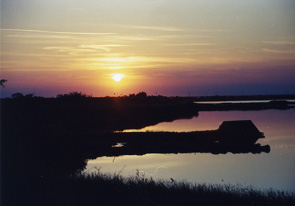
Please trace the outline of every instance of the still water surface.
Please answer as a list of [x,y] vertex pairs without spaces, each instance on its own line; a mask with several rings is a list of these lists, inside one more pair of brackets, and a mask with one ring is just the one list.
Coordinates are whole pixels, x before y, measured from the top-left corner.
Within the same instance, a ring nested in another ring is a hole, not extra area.
[[[196,102],[194,103],[203,104],[214,104],[229,103],[268,103],[274,100],[236,100],[234,101],[208,101]],[[294,103],[295,101],[295,100],[291,99],[290,100],[288,99],[289,100],[284,100],[282,101],[287,101],[291,103]]]
[[176,120],[172,122],[165,122],[135,131],[183,131],[206,130],[217,129],[223,121],[232,120],[252,120],[259,130],[265,134],[265,138],[257,141],[263,145],[269,144],[272,147],[270,153],[266,153],[254,154],[250,153],[244,154],[234,154],[230,153],[217,155],[209,153],[177,154],[149,154],[140,156],[100,157],[94,160],[89,160],[85,172],[95,171],[95,167],[100,168],[100,171],[113,174],[119,173],[124,176],[128,176],[135,175],[137,170],[146,177],[152,177],[155,179],[165,179],[184,180],[195,183],[230,184],[240,184],[244,186],[253,186],[258,189],[267,189],[271,188],[276,189],[295,192],[295,109],[289,110],[274,110],[250,111],[200,112],[198,117],[188,119]]

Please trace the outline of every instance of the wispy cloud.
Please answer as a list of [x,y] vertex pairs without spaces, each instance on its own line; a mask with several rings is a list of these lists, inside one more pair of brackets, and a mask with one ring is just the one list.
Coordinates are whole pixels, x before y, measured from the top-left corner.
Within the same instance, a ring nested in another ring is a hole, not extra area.
[[128,41],[152,41],[157,40],[160,38],[153,36],[143,36],[127,35],[112,35],[114,36],[110,36],[109,39],[117,40]]
[[223,32],[229,32],[232,30],[218,29],[201,29],[203,30],[199,30],[197,31],[204,32],[218,32],[216,33]]
[[45,34],[46,33],[39,34],[41,33],[37,34],[33,34],[28,33],[24,34],[9,34],[5,35],[6,37],[11,38],[15,38],[32,39],[34,40],[39,39],[59,39],[63,40],[67,39],[65,40],[72,39],[79,39],[78,37],[74,38],[73,36],[69,35],[61,35]]
[[207,35],[200,35],[182,34],[172,34],[170,35],[112,35],[108,36],[108,38],[113,40],[128,41],[159,41],[163,42],[165,41],[169,41],[173,40],[173,41],[181,39],[185,39],[187,40],[191,39],[192,40],[198,38],[198,39],[209,38],[214,38],[214,37]]
[[60,52],[68,52],[73,50],[73,48],[72,47],[60,46],[53,46],[51,47],[45,47],[42,49],[47,50],[52,50]]
[[184,31],[184,30],[180,28],[170,27],[163,27],[149,26],[145,26],[129,25],[124,25],[123,27],[135,29],[149,30],[164,31],[173,32]]
[[184,44],[178,43],[180,44],[167,44],[164,46],[211,46],[214,44],[208,43],[182,43]]
[[262,43],[276,45],[295,45],[295,42],[287,41],[262,41]]
[[188,39],[203,38],[215,38],[215,37],[208,35],[202,35],[186,34],[174,34],[170,35],[159,35],[158,38],[162,40],[163,39]]
[[265,52],[271,53],[284,54],[295,54],[295,50],[283,50],[271,49],[263,48],[261,49]]
[[8,31],[25,32],[30,32],[39,33],[56,34],[63,34],[80,35],[104,35],[117,34],[115,33],[95,33],[87,32],[89,33],[77,32],[66,32],[54,31],[38,30],[21,29],[7,29],[3,28],[5,29],[0,29],[2,31]]
[[79,48],[87,49],[100,50],[107,51],[105,52],[110,52],[111,50],[111,48],[118,47],[126,47],[130,45],[123,45],[115,44],[111,44],[109,45],[80,45]]
[[106,51],[102,49],[100,50],[88,48],[83,48],[67,46],[50,46],[48,47],[43,47],[43,51],[44,50],[61,53],[65,55],[76,56],[84,56],[86,55],[87,57],[100,55],[101,53],[101,51]]
[[53,46],[43,47],[43,50],[54,51],[62,53],[67,53],[72,55],[75,54],[82,54],[87,53],[85,54],[94,53],[100,52],[102,51],[107,52],[111,52],[112,50],[112,48],[121,47],[126,47],[130,45],[109,44],[111,45],[87,45],[83,44],[79,46]]
[[60,57],[58,58],[64,57],[59,54],[52,54],[36,53],[32,53],[16,52],[2,52],[0,53],[2,57],[8,56],[21,57]]
[[173,58],[166,57],[150,56],[149,57],[145,56],[130,56],[126,57],[111,57],[87,58],[79,59],[82,60],[90,62],[107,62],[111,64],[112,63],[129,63],[136,64],[140,62],[150,62],[148,63],[155,62],[162,62],[166,64],[169,63],[176,63],[191,62],[195,61],[194,59],[190,58],[179,57]]

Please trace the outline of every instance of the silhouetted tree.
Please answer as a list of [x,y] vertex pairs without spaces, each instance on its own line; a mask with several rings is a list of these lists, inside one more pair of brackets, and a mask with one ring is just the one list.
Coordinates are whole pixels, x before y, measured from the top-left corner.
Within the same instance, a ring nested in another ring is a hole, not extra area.
[[25,95],[25,98],[33,98],[34,97],[34,93],[32,93]]
[[2,84],[8,81],[5,79],[1,79],[0,81],[0,85],[5,88],[4,84]]
[[10,97],[17,99],[22,98],[25,96],[23,94],[18,92],[18,93],[11,94],[13,95]]
[[61,94],[57,95],[57,98],[61,98],[72,99],[82,99],[87,98],[92,96],[89,96],[81,92],[79,92],[73,91],[75,92],[71,92],[68,94]]
[[138,92],[140,93],[136,94],[136,97],[141,98],[147,98],[147,96],[146,92]]
[[17,99],[23,98],[27,99],[31,99],[36,97],[35,96],[34,93],[30,93],[25,95],[21,93],[17,92],[19,93],[15,93],[11,95],[12,98]]
[[128,97],[134,98],[135,96],[135,94],[133,93],[128,95],[130,96]]

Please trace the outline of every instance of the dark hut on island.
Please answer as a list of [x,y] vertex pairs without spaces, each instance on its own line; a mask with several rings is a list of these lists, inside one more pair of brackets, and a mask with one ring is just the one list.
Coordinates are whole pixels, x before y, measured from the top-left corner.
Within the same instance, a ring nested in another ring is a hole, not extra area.
[[258,130],[251,120],[241,120],[237,121],[225,121],[222,123],[217,131],[219,134],[219,141],[220,143],[229,145],[230,144],[235,144],[235,145],[239,144],[248,145],[255,144],[256,141],[260,138],[264,138],[264,134]]
[[182,153],[205,152],[209,152],[215,154],[224,154],[228,152],[237,153],[246,153],[250,152],[254,153],[267,152],[271,151],[269,145],[263,146],[255,142],[260,138],[264,138],[263,133],[258,130],[251,120],[239,120],[235,121],[224,121],[217,130],[182,132],[130,132],[106,133],[102,135],[110,140],[111,145],[105,147],[105,151],[100,151],[105,156],[134,155],[141,155],[149,153]]

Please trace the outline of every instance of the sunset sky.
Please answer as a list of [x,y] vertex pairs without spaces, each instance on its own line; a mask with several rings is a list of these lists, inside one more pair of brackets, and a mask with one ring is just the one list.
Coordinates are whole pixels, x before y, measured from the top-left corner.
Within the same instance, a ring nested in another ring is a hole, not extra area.
[[16,92],[33,93],[38,96],[52,97],[58,94],[79,91],[96,96],[126,95],[143,91],[151,95],[183,96],[216,95],[281,94],[295,94],[295,0],[146,0],[1,0],[1,79],[6,79],[5,88],[0,88],[2,97],[7,97]]

